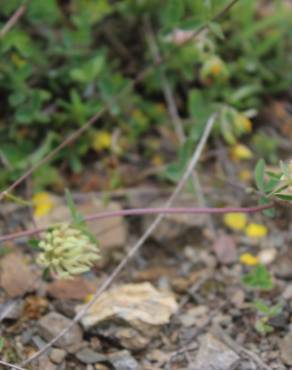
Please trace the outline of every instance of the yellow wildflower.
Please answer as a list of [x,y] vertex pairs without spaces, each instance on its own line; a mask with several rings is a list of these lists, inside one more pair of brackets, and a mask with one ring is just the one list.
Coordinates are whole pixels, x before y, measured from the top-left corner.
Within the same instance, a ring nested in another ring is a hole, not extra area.
[[207,83],[212,81],[209,81],[209,78],[212,77],[219,80],[226,80],[228,77],[228,70],[226,65],[223,60],[216,56],[212,56],[214,57],[209,58],[203,65],[200,71],[201,79],[202,77],[203,82]]
[[222,66],[219,62],[218,64],[213,64],[210,69],[211,74],[215,76],[219,75],[222,69]]
[[258,239],[262,238],[266,236],[268,231],[266,227],[264,225],[255,223],[251,223],[246,227],[245,232],[248,237],[254,238],[258,238]]
[[14,65],[19,68],[23,66],[25,63],[26,65],[26,60],[24,59],[16,53],[13,53],[11,56],[11,60]]
[[251,120],[242,114],[238,113],[240,114],[237,114],[235,119],[234,122],[236,127],[237,127],[240,132],[245,133],[250,133],[252,130],[252,124]]
[[92,143],[92,148],[97,152],[108,149],[111,147],[112,137],[111,139],[111,135],[109,132],[102,130],[104,131],[96,131],[93,136]]
[[155,155],[154,155],[151,161],[153,164],[153,165],[158,167],[163,165],[164,162],[162,157],[160,156],[162,155],[157,154]]
[[235,144],[230,150],[231,158],[234,160],[245,160],[250,159],[254,156],[253,155],[250,149],[246,146],[242,144]]
[[50,212],[53,207],[53,200],[49,193],[45,192],[39,192],[34,195],[32,199],[34,207],[34,216],[35,218],[39,218],[46,215]]
[[247,253],[245,253],[240,256],[240,261],[241,263],[249,266],[253,266],[258,264],[259,262],[259,261],[258,257],[251,255],[253,254]]
[[228,213],[224,215],[224,224],[230,228],[230,229],[239,231],[244,229],[246,225],[247,221],[247,216],[243,213]]
[[252,178],[252,174],[250,170],[246,169],[244,169],[240,171],[239,176],[240,180],[244,182],[250,182]]
[[87,294],[84,300],[84,303],[88,303],[93,299],[94,295],[92,294]]

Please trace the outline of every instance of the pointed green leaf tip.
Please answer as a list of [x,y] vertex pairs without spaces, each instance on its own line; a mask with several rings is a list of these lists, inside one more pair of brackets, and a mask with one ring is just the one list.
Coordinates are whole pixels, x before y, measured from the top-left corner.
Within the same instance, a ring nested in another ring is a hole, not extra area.
[[74,203],[73,198],[69,189],[65,189],[65,194],[67,205],[70,211],[73,222],[74,225],[76,226],[80,225],[84,223],[84,219],[83,217],[78,211]]

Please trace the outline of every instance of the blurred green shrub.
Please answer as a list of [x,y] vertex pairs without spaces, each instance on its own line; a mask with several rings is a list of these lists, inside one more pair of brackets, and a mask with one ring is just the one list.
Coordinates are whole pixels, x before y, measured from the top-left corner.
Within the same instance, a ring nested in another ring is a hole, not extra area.
[[[266,96],[285,91],[291,83],[291,56],[292,14],[281,1],[273,1],[272,10],[264,6],[265,2],[250,0],[238,3],[220,23],[210,21],[212,17],[227,4],[227,0],[167,0],[162,2],[155,0],[126,0],[120,1],[98,0],[39,1],[31,0],[25,15],[0,41],[0,157],[4,169],[0,171],[0,186],[4,187],[27,168],[45,155],[67,135],[80,126],[106,103],[110,105],[110,111],[93,129],[88,131],[73,147],[64,149],[57,157],[52,165],[46,165],[47,178],[40,176],[44,169],[34,175],[35,187],[45,187],[57,181],[60,175],[54,165],[65,162],[71,171],[80,172],[88,152],[96,152],[93,144],[97,129],[111,133],[118,127],[124,139],[119,155],[139,145],[140,136],[155,131],[157,126],[167,124],[168,118],[163,102],[158,68],[136,89],[132,89],[118,101],[113,98],[146,65],[153,62],[145,41],[144,17],[150,17],[162,55],[167,59],[163,67],[175,93],[184,101],[179,107],[185,126],[186,132],[192,143],[196,141],[208,116],[215,110],[219,112],[216,132],[232,145],[240,136],[249,132],[249,118],[254,116],[263,103]],[[0,27],[2,27],[22,1],[10,0],[0,5]],[[207,22],[209,27],[196,39],[181,47],[181,41]],[[187,150],[181,150],[181,161],[185,161]]]

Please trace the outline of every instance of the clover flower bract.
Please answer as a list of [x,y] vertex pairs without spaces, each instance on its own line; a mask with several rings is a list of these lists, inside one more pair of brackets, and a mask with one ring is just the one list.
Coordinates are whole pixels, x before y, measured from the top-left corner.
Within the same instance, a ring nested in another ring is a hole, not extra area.
[[88,234],[76,227],[63,223],[47,231],[43,239],[39,244],[39,247],[43,250],[37,258],[37,262],[44,267],[50,269],[57,277],[62,279],[71,278],[76,275],[89,271],[94,264],[100,257],[98,245],[91,240]]

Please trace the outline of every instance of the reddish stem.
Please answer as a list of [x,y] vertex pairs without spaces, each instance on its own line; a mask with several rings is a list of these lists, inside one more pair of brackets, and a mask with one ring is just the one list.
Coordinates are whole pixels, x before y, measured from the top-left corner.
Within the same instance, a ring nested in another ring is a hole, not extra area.
[[[102,212],[84,217],[84,220],[90,222],[96,220],[124,216],[134,216],[152,214],[214,214],[237,213],[254,213],[275,207],[273,204],[268,204],[264,205],[252,207],[232,207],[212,208],[202,207],[198,208],[194,207],[190,208],[181,207],[173,208],[148,208],[126,209],[114,211],[108,211]],[[5,235],[0,238],[0,242],[17,239],[29,236],[40,233],[48,229],[49,228],[37,228]]]

